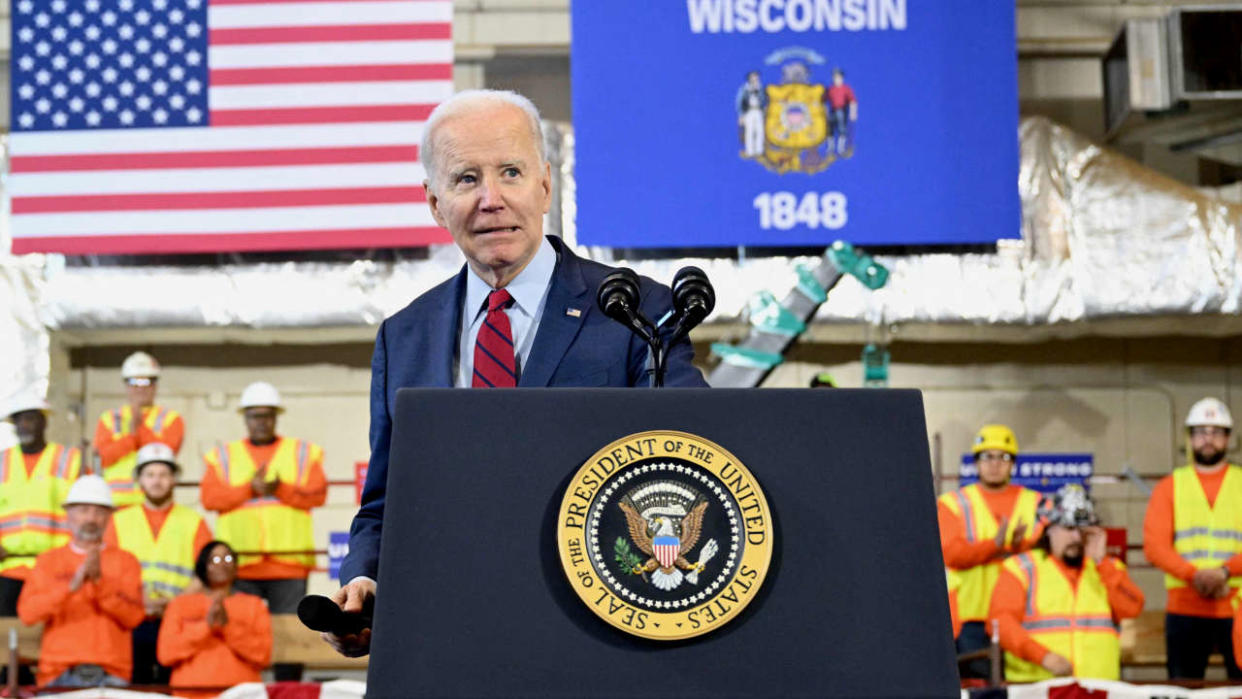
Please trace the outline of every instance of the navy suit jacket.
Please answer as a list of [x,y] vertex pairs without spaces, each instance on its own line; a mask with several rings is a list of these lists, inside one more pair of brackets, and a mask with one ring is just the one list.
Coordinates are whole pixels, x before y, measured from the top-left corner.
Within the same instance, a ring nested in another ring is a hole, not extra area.
[[[377,334],[372,363],[370,441],[371,455],[360,508],[351,526],[348,554],[341,566],[340,578],[343,583],[361,575],[377,579],[392,422],[397,389],[409,387],[453,387],[455,382],[454,361],[459,336],[467,270],[464,266],[460,273],[430,290],[382,323]],[[595,297],[599,282],[614,268],[578,257],[557,238],[549,238],[559,257],[528,361],[520,374],[519,387],[621,387],[649,385],[648,346],[619,323],[607,317],[597,308]],[[694,350],[686,339],[669,351],[665,386],[707,387],[701,373],[691,365]],[[641,308],[656,323],[671,307],[670,289],[643,276],[640,280]]]

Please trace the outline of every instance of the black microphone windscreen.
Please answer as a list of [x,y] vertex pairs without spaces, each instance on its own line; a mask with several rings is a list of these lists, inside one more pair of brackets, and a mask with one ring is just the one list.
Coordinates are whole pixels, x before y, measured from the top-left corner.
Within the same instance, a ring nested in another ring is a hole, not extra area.
[[639,284],[637,275],[633,270],[626,268],[621,268],[611,272],[601,281],[597,294],[597,303],[599,307],[607,316],[623,322],[627,322],[629,314],[639,307]]
[[320,595],[307,595],[300,600],[297,609],[298,618],[304,625],[313,630],[341,635],[356,633],[371,626],[371,619],[361,614],[343,612],[339,606],[328,597]]
[[715,301],[714,289],[707,276],[700,268],[693,266],[682,267],[675,275],[672,286],[673,304],[675,311],[689,318],[696,324],[704,319],[714,309]]

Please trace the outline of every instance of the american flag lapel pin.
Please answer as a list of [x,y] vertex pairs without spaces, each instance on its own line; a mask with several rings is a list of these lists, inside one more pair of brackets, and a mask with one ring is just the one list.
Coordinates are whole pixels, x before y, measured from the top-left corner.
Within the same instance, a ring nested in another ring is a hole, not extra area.
[[566,309],[566,315],[570,317],[576,318],[580,317],[582,313],[580,309],[571,307]]

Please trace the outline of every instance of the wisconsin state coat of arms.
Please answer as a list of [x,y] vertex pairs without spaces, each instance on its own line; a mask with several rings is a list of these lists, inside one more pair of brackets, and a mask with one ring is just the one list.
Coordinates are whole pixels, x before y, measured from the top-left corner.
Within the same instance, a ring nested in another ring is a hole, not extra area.
[[606,446],[586,461],[570,483],[560,508],[557,537],[561,560],[570,583],[581,600],[600,618],[627,633],[652,639],[673,640],[700,635],[720,627],[737,617],[759,592],[769,567],[775,534],[766,499],[753,475],[733,456],[718,445],[694,435],[672,431],[652,431],[631,435]]
[[858,114],[858,103],[852,87],[847,83],[844,70],[840,66],[830,69],[827,84],[817,83],[812,75],[827,61],[814,50],[792,47],[774,52],[764,60],[767,66],[779,66],[779,82],[764,83],[764,74],[757,69],[748,73],[735,98],[742,158],[755,161],[771,171],[780,174],[795,172],[814,174],[826,169],[838,160],[854,155],[854,132]]

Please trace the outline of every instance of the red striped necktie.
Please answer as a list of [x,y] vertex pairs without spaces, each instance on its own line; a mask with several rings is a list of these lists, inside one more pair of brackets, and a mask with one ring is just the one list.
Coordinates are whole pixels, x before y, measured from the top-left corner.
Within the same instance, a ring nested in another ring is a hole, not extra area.
[[488,299],[488,310],[483,323],[479,330],[474,351],[472,388],[489,387],[496,388],[515,387],[517,383],[515,355],[510,322],[505,310],[513,301],[511,296],[504,288],[490,292]]

